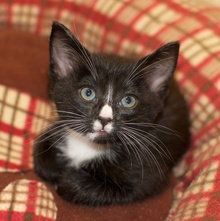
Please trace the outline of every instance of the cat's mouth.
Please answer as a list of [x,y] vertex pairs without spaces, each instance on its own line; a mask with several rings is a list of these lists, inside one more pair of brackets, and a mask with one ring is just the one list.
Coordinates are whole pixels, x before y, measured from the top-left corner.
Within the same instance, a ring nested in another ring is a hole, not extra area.
[[102,139],[100,140],[107,140],[109,136],[109,133],[102,129],[103,130],[98,130],[93,132],[94,138],[93,136],[94,140],[93,138],[94,141]]
[[95,132],[97,136],[103,137],[108,136],[108,133],[104,130],[100,130]]
[[92,131],[91,132],[87,134],[90,140],[91,140],[96,143],[100,143],[103,144],[111,142],[111,138],[113,129],[113,125],[111,121],[106,123],[107,122],[103,122],[103,120],[95,120],[92,127]]
[[88,134],[88,137],[94,142],[99,144],[103,144],[110,143],[111,141],[111,134],[102,129],[103,130],[99,130],[93,131],[94,132]]

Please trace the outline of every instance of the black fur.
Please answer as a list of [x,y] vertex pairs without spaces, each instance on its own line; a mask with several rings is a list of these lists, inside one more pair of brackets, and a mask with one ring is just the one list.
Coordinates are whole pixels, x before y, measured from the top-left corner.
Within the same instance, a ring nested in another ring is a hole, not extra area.
[[[172,77],[177,63],[179,46],[179,42],[172,42],[167,44],[148,56],[139,60],[134,60],[114,55],[109,55],[98,53],[89,53],[63,25],[56,22],[53,25],[50,41],[50,63],[51,93],[59,114],[59,119],[43,134],[36,139],[33,156],[36,174],[51,184],[56,185],[58,194],[69,202],[97,206],[109,204],[133,202],[160,192],[166,184],[168,175],[171,169],[187,149],[189,140],[189,122],[187,105],[175,82]],[[86,161],[77,167],[71,164],[69,159],[61,151],[66,148],[66,138],[69,131],[75,131],[85,136],[93,131],[93,124],[105,102],[105,95],[110,82],[113,87],[113,98],[110,104],[114,113],[113,121],[114,129],[106,136],[96,137],[93,142],[100,145],[101,149],[105,150],[105,154],[101,157]],[[87,86],[95,90],[96,98],[95,102],[88,102],[82,99],[79,94],[80,88]],[[120,107],[119,102],[125,95],[131,95],[137,99],[136,107],[128,108]],[[71,122],[76,115],[82,115],[82,127]],[[156,81],[159,77],[162,81]]]

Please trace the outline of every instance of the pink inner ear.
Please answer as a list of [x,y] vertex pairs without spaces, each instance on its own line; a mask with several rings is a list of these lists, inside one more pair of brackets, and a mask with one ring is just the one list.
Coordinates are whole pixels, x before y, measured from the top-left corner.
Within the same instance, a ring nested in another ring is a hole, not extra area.
[[159,91],[161,87],[165,82],[166,84],[166,81],[168,77],[164,72],[164,75],[159,75],[158,77],[156,73],[156,75],[152,77],[151,82],[151,86],[150,86],[152,91],[155,92]]
[[55,41],[52,48],[53,57],[55,65],[56,71],[59,77],[66,77],[68,74],[72,69],[72,63],[69,56],[70,52],[67,47],[63,46],[62,42],[55,40]]
[[176,65],[176,61],[174,56],[169,56],[171,57],[163,58],[161,59],[152,64],[150,72],[150,76],[148,79],[150,82],[150,87],[153,92],[159,92],[160,89],[164,86],[168,84],[173,75],[175,66]]

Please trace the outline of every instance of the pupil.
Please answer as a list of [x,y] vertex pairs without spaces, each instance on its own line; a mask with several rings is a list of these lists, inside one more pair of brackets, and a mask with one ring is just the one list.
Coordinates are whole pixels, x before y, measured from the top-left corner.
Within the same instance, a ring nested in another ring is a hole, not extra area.
[[126,97],[126,103],[129,104],[131,103],[131,97]]
[[91,96],[92,92],[91,88],[90,90],[89,88],[86,92],[86,96],[89,97]]

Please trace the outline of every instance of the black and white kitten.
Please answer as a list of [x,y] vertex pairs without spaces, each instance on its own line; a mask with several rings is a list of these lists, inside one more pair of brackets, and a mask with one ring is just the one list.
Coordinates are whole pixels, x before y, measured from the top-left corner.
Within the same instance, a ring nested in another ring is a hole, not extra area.
[[159,193],[167,182],[168,173],[187,148],[189,139],[189,122],[187,105],[176,84],[172,78],[178,58],[179,42],[168,43],[151,54],[139,60],[134,60],[118,56],[98,53],[91,53],[84,47],[80,43],[64,25],[54,22],[50,39],[50,64],[51,94],[56,105],[59,118],[55,123],[36,139],[33,156],[36,173],[46,181],[56,186],[58,194],[69,202],[96,206],[119,203],[126,203],[143,199],[148,196]]

